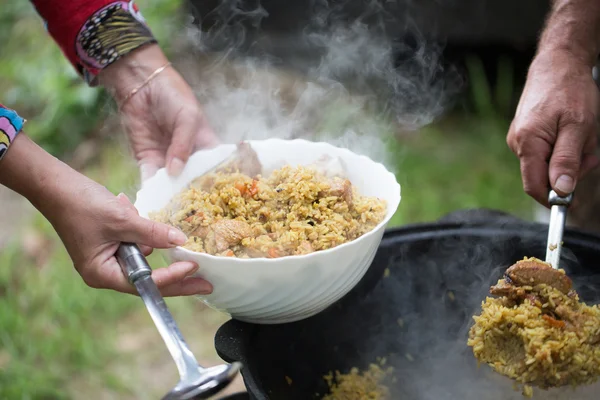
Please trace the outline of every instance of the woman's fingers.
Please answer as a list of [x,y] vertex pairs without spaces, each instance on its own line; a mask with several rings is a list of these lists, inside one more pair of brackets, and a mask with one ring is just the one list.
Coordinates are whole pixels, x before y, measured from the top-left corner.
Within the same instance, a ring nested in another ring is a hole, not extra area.
[[142,245],[140,245],[138,246],[144,255],[145,256],[147,257],[152,254],[153,250],[153,248],[148,246]]
[[[152,271],[152,278],[163,296],[168,297],[207,294],[212,293],[212,285],[204,279],[191,276],[199,269],[196,263],[184,261],[174,263],[167,267],[156,269]],[[129,283],[123,273],[115,257],[94,272],[82,275],[86,284],[94,288],[110,289],[124,293],[133,294],[138,294],[134,286]]]
[[198,269],[198,264],[187,261],[181,261],[173,264],[165,268],[160,268],[153,271],[152,277],[160,291],[162,295],[166,297],[181,296],[208,294],[212,292],[212,284],[201,278],[192,276]]
[[164,297],[184,296],[199,295],[204,295],[212,293],[213,288],[211,284],[207,281],[201,278],[195,277],[187,277],[181,281],[172,284],[168,286],[162,287],[160,290]]
[[198,270],[198,265],[194,263],[186,261],[174,263],[167,267],[154,269],[152,273],[152,277],[156,284],[160,288],[165,287],[181,281],[188,276],[190,276]]

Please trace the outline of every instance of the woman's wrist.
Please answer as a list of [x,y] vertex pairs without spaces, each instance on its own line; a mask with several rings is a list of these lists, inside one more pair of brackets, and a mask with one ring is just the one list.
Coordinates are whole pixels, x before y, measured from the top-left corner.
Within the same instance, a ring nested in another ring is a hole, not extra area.
[[[61,161],[49,154],[27,137],[24,133],[20,133],[15,139],[6,155],[0,162],[0,184],[18,193],[29,200],[46,218],[51,219],[52,215],[64,207],[67,200],[66,188],[72,188],[77,185],[82,176]],[[81,195],[77,192],[76,196]]]
[[56,2],[41,0],[32,0],[40,16],[45,20],[47,30],[60,47],[67,58],[89,85],[97,86],[98,76],[103,70],[135,50],[157,41],[151,31],[134,1],[121,1],[101,0],[93,1],[77,0],[63,1],[58,8]]
[[119,104],[135,89],[139,87],[156,71],[168,63],[168,59],[157,44],[148,44],[133,51],[102,70],[98,76],[100,84],[107,89],[115,100]]

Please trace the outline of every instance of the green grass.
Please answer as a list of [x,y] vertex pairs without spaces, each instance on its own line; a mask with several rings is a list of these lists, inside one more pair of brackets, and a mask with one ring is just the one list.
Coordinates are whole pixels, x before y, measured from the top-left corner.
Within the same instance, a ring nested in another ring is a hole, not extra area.
[[452,211],[463,208],[477,208],[481,207],[502,210],[529,220],[532,216],[533,201],[523,192],[518,161],[505,144],[506,126],[494,120],[475,119],[459,122],[451,121],[426,128],[404,143],[397,143],[394,150],[398,155],[397,176],[402,188],[402,200],[398,211],[391,223],[395,225],[435,220]]

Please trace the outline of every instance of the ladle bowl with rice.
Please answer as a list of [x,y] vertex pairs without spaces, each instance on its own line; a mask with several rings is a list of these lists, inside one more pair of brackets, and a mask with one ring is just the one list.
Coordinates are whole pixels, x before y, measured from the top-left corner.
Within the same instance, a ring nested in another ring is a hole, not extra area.
[[[193,154],[179,177],[170,177],[163,168],[144,183],[137,195],[135,205],[141,216],[176,226],[188,235],[188,242],[183,246],[162,251],[168,261],[193,261],[201,266],[196,274],[213,284],[213,293],[200,297],[209,306],[242,321],[266,324],[292,322],[315,315],[341,298],[357,284],[369,267],[380,243],[386,226],[399,205],[401,189],[394,175],[382,165],[366,157],[326,143],[297,140],[270,139],[261,141],[249,141],[239,145],[227,144]],[[231,155],[237,150],[241,157],[217,169],[213,168]]]

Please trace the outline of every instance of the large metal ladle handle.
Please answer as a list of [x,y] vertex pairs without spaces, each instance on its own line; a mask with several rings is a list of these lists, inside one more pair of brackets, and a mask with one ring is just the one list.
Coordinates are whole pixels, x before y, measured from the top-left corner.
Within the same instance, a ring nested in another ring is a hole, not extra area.
[[151,276],[152,271],[139,247],[135,244],[129,243],[122,243],[115,254],[123,272],[131,284],[135,286],[170,353],[176,364],[181,378],[185,379],[201,375],[203,371],[185,341],[164,300]]
[[567,214],[567,210],[571,203],[573,198],[573,193],[572,193],[565,197],[561,197],[552,189],[549,194],[548,200],[551,207],[551,212],[548,235],[546,258],[546,262],[550,264],[553,268],[558,269],[560,261],[564,231]]

